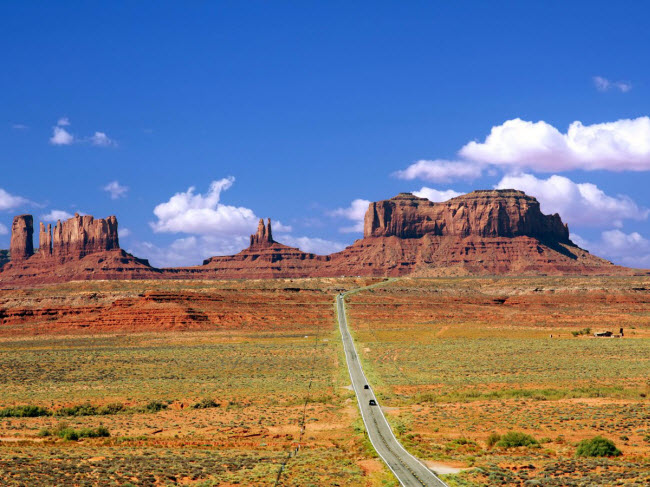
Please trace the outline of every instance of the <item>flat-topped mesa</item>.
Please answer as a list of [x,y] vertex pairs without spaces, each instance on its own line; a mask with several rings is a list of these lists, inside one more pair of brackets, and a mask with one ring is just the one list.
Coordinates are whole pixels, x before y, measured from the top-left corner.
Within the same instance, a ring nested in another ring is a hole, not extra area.
[[267,219],[267,223],[265,226],[263,218],[259,220],[258,227],[256,234],[252,234],[250,237],[250,248],[262,248],[271,246],[274,242],[272,235],[271,222],[270,218]]
[[32,215],[25,214],[14,217],[12,225],[12,229],[10,245],[10,257],[12,261],[19,262],[27,259],[34,254],[33,241],[33,219]]
[[[60,261],[79,259],[93,253],[115,249],[119,249],[118,224],[115,216],[110,216],[105,219],[95,219],[91,216],[75,214],[75,216],[63,222],[59,220],[53,230],[51,240],[52,244],[52,255]],[[47,230],[43,235],[47,246]]]
[[364,220],[364,238],[396,236],[402,238],[420,238],[426,235],[466,237],[470,236],[489,237],[506,237],[529,236],[545,242],[553,242],[570,244],[568,226],[564,224],[558,214],[544,215],[537,200],[521,191],[508,189],[475,191],[440,203],[434,203],[425,198],[420,198],[410,193],[401,193],[393,198],[370,204]]

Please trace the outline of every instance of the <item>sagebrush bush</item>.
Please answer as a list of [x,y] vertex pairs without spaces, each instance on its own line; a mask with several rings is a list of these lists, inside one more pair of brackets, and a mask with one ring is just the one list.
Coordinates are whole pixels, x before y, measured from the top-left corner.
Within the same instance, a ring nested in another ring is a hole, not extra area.
[[486,441],[487,447],[491,448],[501,439],[501,435],[495,432],[492,432],[488,437]]
[[18,406],[7,408],[0,410],[0,417],[31,417],[48,416],[52,414],[50,410],[43,408],[39,406],[27,405],[22,406]]
[[196,409],[215,408],[220,407],[220,404],[215,402],[213,399],[205,398],[200,401],[192,405],[192,407]]
[[615,446],[614,442],[601,436],[597,436],[590,439],[586,439],[579,442],[576,452],[576,456],[581,457],[612,457],[621,455],[621,451]]
[[534,438],[530,435],[520,432],[514,431],[510,431],[501,437],[495,444],[497,447],[508,448],[524,446],[538,446],[539,442]]

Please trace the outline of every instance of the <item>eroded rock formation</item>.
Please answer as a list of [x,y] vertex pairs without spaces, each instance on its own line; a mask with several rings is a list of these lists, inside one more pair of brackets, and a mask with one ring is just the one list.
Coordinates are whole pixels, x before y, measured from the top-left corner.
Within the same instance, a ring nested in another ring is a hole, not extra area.
[[[92,216],[75,214],[75,216],[63,222],[59,220],[53,230],[51,238],[52,255],[60,261],[76,260],[90,254],[119,248],[118,227],[116,216],[110,216],[105,219],[96,219]],[[46,230],[44,236],[47,242],[48,236]]]
[[272,235],[271,222],[270,218],[267,219],[267,223],[265,226],[263,218],[259,220],[258,227],[256,234],[252,234],[250,237],[250,248],[260,248],[267,247],[271,246],[274,242]]
[[571,242],[568,228],[558,215],[543,215],[536,199],[514,190],[476,191],[438,204],[405,192],[388,200],[371,203],[365,216],[364,237],[342,251],[329,255],[318,255],[279,243],[273,239],[270,219],[259,222],[257,232],[250,236],[250,246],[235,255],[208,258],[200,266],[160,269],[119,249],[117,218],[98,219],[78,215],[64,222],[57,222],[55,227],[40,225],[38,255],[33,255],[31,215],[22,215],[14,219],[11,243],[12,260],[0,270],[0,283],[4,286],[18,286],[87,279],[226,279],[364,276],[520,274],[524,275],[545,274],[629,274],[650,272],[619,267],[592,255]]
[[49,258],[52,254],[52,227],[49,223],[46,228],[42,221],[40,222],[39,237],[39,255],[43,258]]
[[471,236],[484,237],[512,237],[525,236],[532,237],[544,242],[552,242],[570,244],[568,227],[563,224],[559,214],[545,215],[541,212],[539,203],[536,199],[516,190],[487,190],[474,192],[439,203],[434,203],[424,198],[420,198],[409,193],[402,193],[388,200],[371,203],[364,220],[364,237],[378,237],[421,238],[426,235],[435,236],[452,236],[463,238]]

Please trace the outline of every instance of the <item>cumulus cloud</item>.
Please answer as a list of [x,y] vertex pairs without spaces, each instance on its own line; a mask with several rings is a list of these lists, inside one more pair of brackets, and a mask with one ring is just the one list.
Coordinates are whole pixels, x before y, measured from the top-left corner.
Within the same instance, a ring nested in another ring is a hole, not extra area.
[[58,210],[54,209],[48,213],[41,215],[41,220],[45,222],[55,222],[58,220],[66,220],[73,217],[73,215],[63,210]]
[[9,232],[8,227],[1,223],[0,224],[0,235],[7,235]]
[[53,145],[69,145],[74,144],[75,140],[74,136],[65,129],[59,126],[55,126],[53,129],[53,134],[50,139],[50,143]]
[[115,141],[109,138],[105,133],[101,132],[95,132],[93,136],[90,137],[91,144],[96,146],[107,147],[117,145]]
[[598,240],[592,242],[584,239],[576,235],[572,236],[576,244],[588,250],[594,254],[609,259],[615,263],[631,267],[640,268],[650,268],[650,241],[637,232],[627,233],[617,229],[602,232]]
[[102,189],[110,194],[111,199],[118,199],[121,197],[125,197],[128,191],[128,187],[118,184],[120,183],[116,180],[109,183]]
[[505,175],[494,188],[501,189],[517,189],[537,198],[544,213],[559,213],[565,222],[571,225],[601,227],[621,226],[624,219],[643,220],[648,217],[649,210],[638,206],[634,201],[627,196],[623,195],[610,196],[595,185],[590,183],[575,183],[570,179],[562,176],[554,175],[546,179],[540,179],[530,174]]
[[364,217],[369,205],[371,202],[369,200],[361,199],[356,199],[351,202],[350,207],[340,208],[327,212],[328,215],[336,217],[342,217],[354,222],[353,226],[348,226],[340,228],[339,231],[344,233],[363,232]]
[[325,255],[340,251],[346,247],[346,245],[340,242],[317,238],[308,237],[304,236],[300,237],[293,237],[289,235],[281,235],[276,238],[282,243],[293,247],[297,247],[306,252]]
[[251,209],[227,205],[220,203],[221,192],[230,188],[235,181],[235,177],[228,177],[212,182],[206,194],[195,193],[195,187],[190,187],[187,191],[177,193],[167,201],[156,206],[153,212],[159,220],[151,223],[152,229],[156,232],[182,233],[219,236],[248,235],[256,228],[258,219]]
[[137,256],[149,259],[151,264],[157,267],[169,267],[195,265],[201,265],[206,258],[219,255],[229,255],[237,253],[248,245],[248,238],[242,236],[226,237],[203,235],[201,236],[191,236],[177,239],[167,246],[159,246],[149,242],[132,242],[127,251]]
[[393,174],[398,178],[408,180],[419,179],[432,182],[447,183],[456,180],[466,180],[471,181],[478,178],[482,175],[482,169],[481,165],[471,162],[461,161],[452,161],[438,159],[434,160],[419,160],[403,170],[398,171]]
[[61,117],[53,128],[53,133],[49,140],[51,145],[70,145],[80,143],[89,143],[95,146],[104,147],[116,146],[118,144],[114,140],[108,137],[106,133],[97,131],[92,136],[79,138],[72,134],[64,127],[69,127],[71,124],[67,117]]
[[632,88],[631,83],[622,81],[611,81],[606,78],[599,76],[594,76],[593,81],[594,85],[598,91],[604,92],[613,89],[617,90],[623,93],[629,92]]
[[460,155],[473,161],[513,168],[527,168],[539,172],[575,170],[645,171],[650,170],[650,118],[646,116],[633,119],[624,119],[613,122],[588,125],[584,125],[578,121],[573,122],[566,133],[561,133],[558,129],[543,121],[535,122],[513,119],[492,128],[490,133],[483,142],[474,141],[467,144],[459,151]]
[[460,196],[463,194],[452,190],[439,190],[427,187],[423,187],[417,191],[413,191],[414,195],[422,198],[426,198],[433,202],[443,202],[455,197]]
[[22,196],[13,195],[0,187],[0,211],[12,209],[18,207],[22,205],[30,204],[31,202],[25,198],[21,197]]
[[118,230],[118,233],[120,238],[125,237],[127,237],[131,235],[131,231],[127,228],[122,228]]

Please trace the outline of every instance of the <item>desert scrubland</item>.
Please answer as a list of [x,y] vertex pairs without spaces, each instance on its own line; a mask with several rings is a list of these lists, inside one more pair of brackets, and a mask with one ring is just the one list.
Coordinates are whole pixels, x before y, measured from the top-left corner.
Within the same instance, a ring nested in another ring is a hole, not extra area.
[[[531,277],[527,278],[371,279],[298,279],[231,281],[91,281],[0,292],[0,416],[0,475],[8,485],[43,484],[76,485],[274,485],[283,464],[279,485],[327,485],[380,486],[397,484],[367,443],[347,374],[334,314],[333,297],[338,292],[378,283],[385,284],[348,296],[348,317],[366,373],[404,446],[430,464],[454,473],[443,476],[450,485],[646,485],[650,469],[650,282],[647,277]],[[623,454],[616,457],[576,457],[577,442],[598,435],[612,440]],[[505,447],[496,438],[512,431],[528,434],[535,440],[527,446]],[[624,328],[623,338],[593,338],[593,331],[618,331]]]

